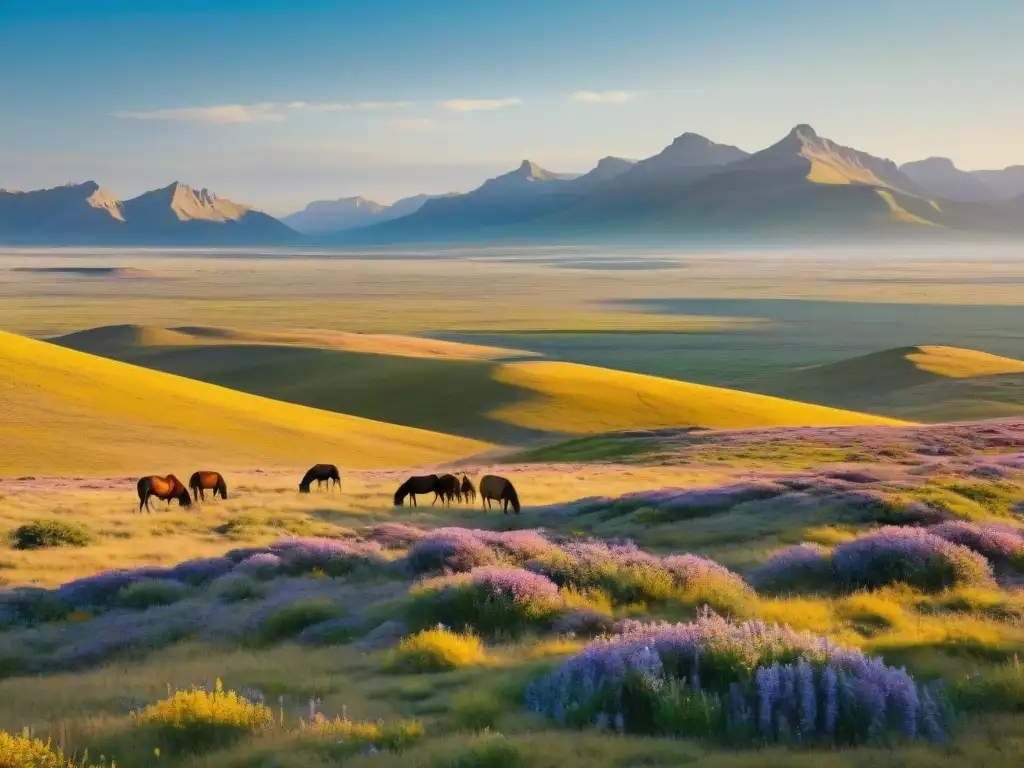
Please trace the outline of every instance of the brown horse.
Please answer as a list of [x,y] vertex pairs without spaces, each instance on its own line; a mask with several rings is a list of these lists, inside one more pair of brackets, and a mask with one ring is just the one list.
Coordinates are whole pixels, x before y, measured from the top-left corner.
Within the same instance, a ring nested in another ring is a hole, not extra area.
[[198,471],[193,473],[189,481],[189,488],[192,492],[193,497],[205,502],[205,497],[204,490],[212,490],[214,499],[219,494],[222,499],[227,499],[227,489],[225,481],[223,477],[220,473],[212,471]]
[[311,484],[315,479],[319,490],[322,483],[327,482],[331,491],[337,486],[340,488],[341,483],[339,470],[334,464],[317,464],[310,468],[305,474],[300,482],[299,487],[300,493],[309,493]]
[[475,503],[476,494],[476,490],[473,484],[465,474],[463,476],[459,492],[460,501],[465,501],[468,503]]
[[516,491],[511,482],[504,478],[492,475],[486,475],[481,480],[479,485],[481,500],[485,510],[489,508],[491,500],[503,502],[503,510],[506,515],[510,503],[516,515],[520,514],[520,502]]
[[177,499],[181,507],[191,507],[192,500],[187,489],[173,474],[165,477],[155,476],[142,477],[138,482],[137,489],[140,502],[139,511],[141,512],[144,506],[147,511],[151,511],[149,505],[149,498],[153,496],[170,504],[171,500]]
[[436,504],[437,500],[441,499],[447,507],[451,503],[459,493],[460,485],[457,477],[450,474],[446,474],[439,477],[435,491],[435,498],[431,505]]
[[423,476],[413,476],[407,479],[395,492],[393,501],[395,506],[403,506],[405,498],[409,495],[413,506],[418,506],[416,500],[416,495],[434,492],[436,496],[440,496],[439,489],[439,477],[435,474]]

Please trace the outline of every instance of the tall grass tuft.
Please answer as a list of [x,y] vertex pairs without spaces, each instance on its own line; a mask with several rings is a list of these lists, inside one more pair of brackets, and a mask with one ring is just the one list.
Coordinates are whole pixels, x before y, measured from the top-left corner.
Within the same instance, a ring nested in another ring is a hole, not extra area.
[[344,717],[331,719],[320,713],[315,713],[311,719],[300,723],[300,732],[308,735],[340,741],[345,741],[398,751],[408,747],[423,738],[425,730],[421,722],[417,720],[404,720],[393,723],[387,723],[383,721],[371,722],[351,721]]
[[80,547],[86,546],[94,541],[94,537],[90,532],[77,523],[55,520],[48,521],[36,521],[19,526],[12,534],[12,547],[16,549],[25,550],[65,546]]

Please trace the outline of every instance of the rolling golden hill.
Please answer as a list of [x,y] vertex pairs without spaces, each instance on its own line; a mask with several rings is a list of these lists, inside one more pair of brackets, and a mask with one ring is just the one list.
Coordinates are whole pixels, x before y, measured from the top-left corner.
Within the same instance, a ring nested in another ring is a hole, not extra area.
[[826,365],[803,369],[759,381],[752,388],[762,393],[843,408],[864,409],[897,417],[933,422],[1010,416],[1024,414],[1024,361],[998,356],[975,350],[941,346],[913,346],[886,350]]
[[901,422],[883,417],[829,408],[740,391],[563,362],[525,362],[501,365],[495,373],[495,380],[524,390],[529,396],[519,402],[501,407],[490,416],[525,428],[577,435],[594,434],[618,430],[693,426],[713,428],[739,428],[789,426],[893,425]]
[[488,447],[479,442],[268,399],[72,350],[0,331],[0,475],[97,475],[134,472],[185,473],[202,465],[216,467],[305,466],[322,460],[352,467],[404,466],[448,460],[470,455]]

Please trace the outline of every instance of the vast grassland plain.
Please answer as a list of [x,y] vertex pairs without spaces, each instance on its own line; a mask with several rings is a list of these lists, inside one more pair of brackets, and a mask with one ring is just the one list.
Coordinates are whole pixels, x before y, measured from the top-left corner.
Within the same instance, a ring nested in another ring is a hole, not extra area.
[[[940,252],[672,254],[553,249],[355,254],[45,251],[0,253],[0,723],[25,756],[45,743],[92,766],[415,766],[455,768],[675,765],[738,766],[1016,766],[1024,762],[1024,400],[1024,262],[1014,250],[966,248]],[[520,515],[485,512],[478,502],[394,507],[393,490],[408,474],[444,471],[511,478],[524,505]],[[217,468],[228,477],[228,498],[137,513],[136,477]],[[341,466],[342,490],[298,494],[300,473],[319,460]]]

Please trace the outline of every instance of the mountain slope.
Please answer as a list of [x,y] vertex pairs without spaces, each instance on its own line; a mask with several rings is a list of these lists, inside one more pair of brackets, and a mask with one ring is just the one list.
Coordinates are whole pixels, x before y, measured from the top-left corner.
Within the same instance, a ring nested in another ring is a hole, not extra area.
[[950,200],[966,202],[984,202],[996,199],[995,193],[974,175],[958,169],[949,158],[932,157],[924,160],[900,165],[900,171],[928,193],[933,196]]
[[49,232],[57,242],[74,240],[80,236],[98,236],[119,234],[125,230],[125,223],[122,203],[92,180],[81,184],[70,184],[59,187],[23,192],[0,190],[0,240],[30,240],[36,233]]
[[174,472],[181,476],[201,467],[306,466],[321,460],[354,467],[401,466],[452,459],[478,452],[484,445],[468,440],[279,402],[70,350],[48,343],[0,332],[0,475],[25,474],[54,475]]
[[429,200],[454,196],[455,192],[438,195],[422,194],[400,199],[391,205],[383,205],[362,197],[352,197],[326,201],[316,201],[309,204],[302,210],[284,217],[280,220],[302,234],[314,236],[327,234],[388,221],[415,213]]
[[937,346],[922,346],[891,349],[827,365],[799,370],[755,382],[750,388],[759,392],[837,407],[860,409],[916,420],[937,421],[1000,417],[1024,413],[1024,361],[1001,357],[974,350]]

